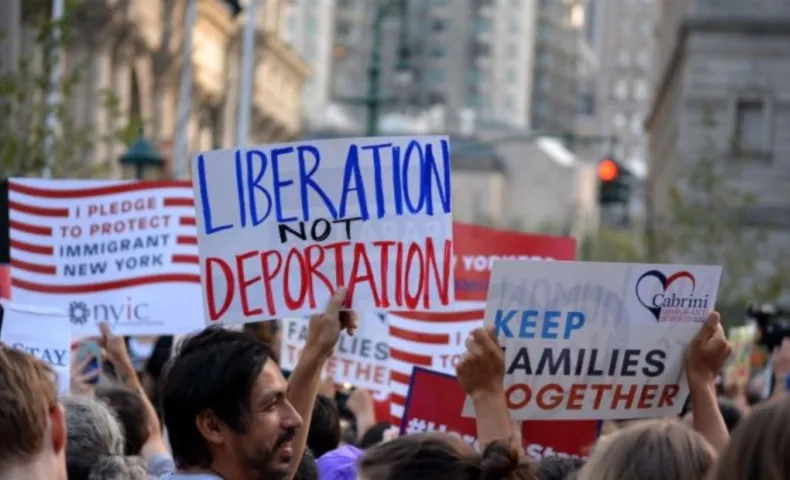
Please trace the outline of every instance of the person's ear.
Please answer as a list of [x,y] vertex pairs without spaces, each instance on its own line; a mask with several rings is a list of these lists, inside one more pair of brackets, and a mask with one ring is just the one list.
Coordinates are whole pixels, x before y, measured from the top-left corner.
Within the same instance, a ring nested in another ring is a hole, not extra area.
[[220,444],[224,442],[223,429],[223,424],[209,409],[199,413],[196,419],[196,426],[201,435],[209,442],[215,444]]
[[64,415],[62,407],[58,402],[50,411],[51,435],[53,453],[57,454],[61,453],[66,447],[67,433]]

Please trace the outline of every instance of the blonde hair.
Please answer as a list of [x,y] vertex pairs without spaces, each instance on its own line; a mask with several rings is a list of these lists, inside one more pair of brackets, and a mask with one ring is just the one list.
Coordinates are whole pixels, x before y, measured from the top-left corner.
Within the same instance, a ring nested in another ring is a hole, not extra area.
[[782,480],[790,478],[790,397],[780,399],[763,404],[753,409],[739,424],[710,474],[709,480],[750,480],[757,477],[763,480]]
[[700,434],[677,421],[665,420],[658,420],[635,423],[601,439],[577,477],[578,480],[613,480],[628,479],[651,480],[702,480],[715,461],[715,451]]

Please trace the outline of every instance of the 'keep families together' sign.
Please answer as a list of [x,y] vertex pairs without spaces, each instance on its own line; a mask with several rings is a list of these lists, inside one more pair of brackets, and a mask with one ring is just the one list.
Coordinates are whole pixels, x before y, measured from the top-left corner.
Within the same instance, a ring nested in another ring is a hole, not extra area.
[[208,321],[229,324],[307,314],[321,310],[332,293],[341,285],[349,289],[348,305],[359,311],[382,310],[435,310],[447,306],[454,297],[452,270],[452,242],[450,145],[446,137],[397,137],[381,138],[339,139],[214,151],[199,154],[192,162],[203,291]]
[[[579,262],[535,262],[501,261],[494,265],[486,304],[485,325],[494,329],[505,352],[507,402],[513,419],[620,419],[656,417],[680,413],[688,393],[683,367],[683,351],[714,307],[722,268],[711,266],[652,265]],[[473,410],[468,400],[463,413],[471,415]]]

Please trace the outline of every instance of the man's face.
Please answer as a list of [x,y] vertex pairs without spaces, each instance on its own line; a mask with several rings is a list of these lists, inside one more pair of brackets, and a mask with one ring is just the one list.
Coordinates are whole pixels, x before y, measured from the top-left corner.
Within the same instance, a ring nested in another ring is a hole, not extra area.
[[252,387],[250,401],[250,415],[247,421],[245,433],[241,434],[234,432],[231,443],[238,458],[247,464],[240,467],[249,474],[244,477],[250,480],[267,480],[285,478],[289,472],[293,454],[292,441],[298,428],[302,426],[302,419],[285,397],[287,383],[276,364],[269,359]]

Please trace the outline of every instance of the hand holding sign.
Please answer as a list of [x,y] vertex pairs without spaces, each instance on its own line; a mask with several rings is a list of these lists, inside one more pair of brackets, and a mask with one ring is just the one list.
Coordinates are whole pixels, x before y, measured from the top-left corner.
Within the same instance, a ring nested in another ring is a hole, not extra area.
[[714,385],[717,376],[726,363],[731,351],[730,346],[720,321],[720,315],[716,312],[710,312],[702,328],[688,346],[685,362],[685,369],[690,386]]
[[467,394],[472,398],[482,394],[502,394],[505,370],[504,355],[497,341],[493,329],[489,330],[478,328],[473,331],[466,342],[467,351],[462,358],[456,368],[456,376]]
[[330,357],[342,331],[346,330],[349,335],[353,335],[357,327],[357,317],[354,311],[341,311],[346,302],[348,289],[340,287],[330,299],[325,312],[311,317],[307,334],[306,349]]

